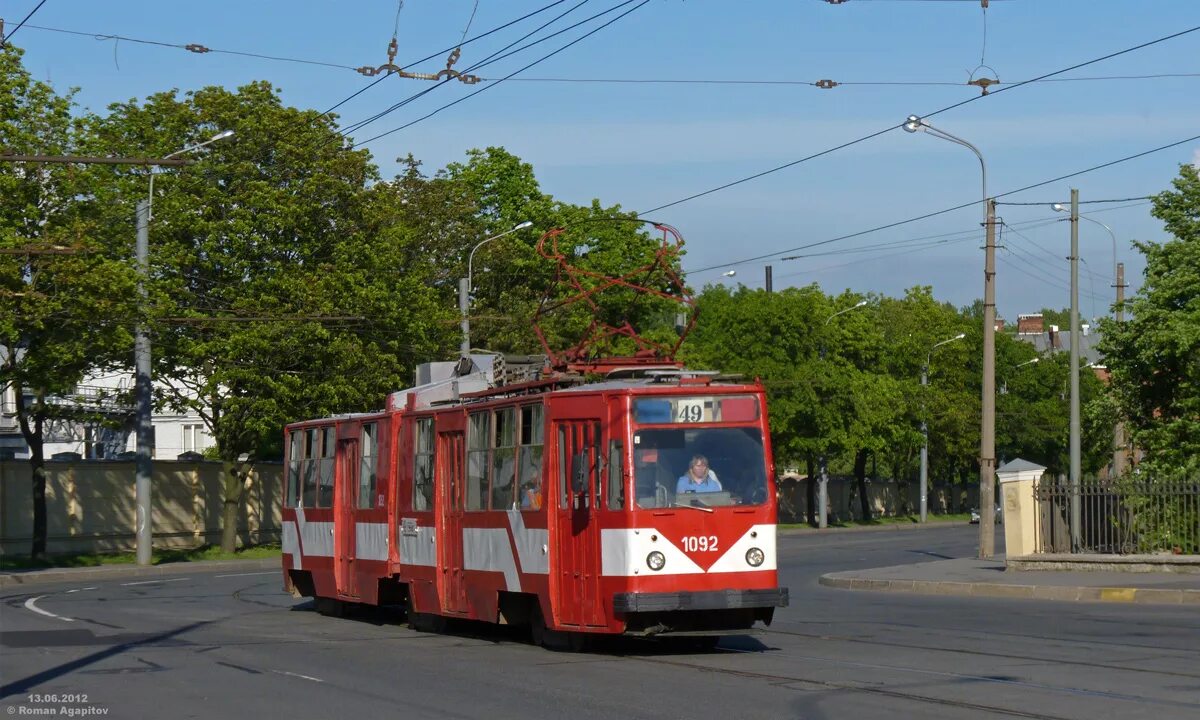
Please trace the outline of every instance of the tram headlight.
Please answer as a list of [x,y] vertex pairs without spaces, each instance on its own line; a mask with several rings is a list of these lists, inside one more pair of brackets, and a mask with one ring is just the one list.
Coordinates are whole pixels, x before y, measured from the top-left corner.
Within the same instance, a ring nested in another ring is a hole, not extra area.
[[666,559],[664,553],[657,551],[652,551],[647,555],[646,560],[647,566],[654,571],[660,571],[665,565]]
[[765,560],[765,553],[760,548],[752,547],[746,552],[745,557],[748,564],[753,567],[758,567],[762,565]]

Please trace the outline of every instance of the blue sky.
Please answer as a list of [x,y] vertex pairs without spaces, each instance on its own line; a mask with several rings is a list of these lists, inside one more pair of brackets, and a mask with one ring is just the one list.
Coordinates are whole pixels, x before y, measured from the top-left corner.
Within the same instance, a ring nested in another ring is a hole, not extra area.
[[[1195,0],[992,0],[986,14],[987,42],[983,53],[984,12],[977,1],[850,0],[837,7],[818,0],[767,1],[651,0],[622,19],[505,83],[447,84],[353,135],[362,142],[489,84],[492,88],[409,128],[367,144],[386,177],[395,170],[395,157],[413,153],[430,171],[463,157],[468,148],[501,145],[533,164],[544,191],[571,203],[604,202],[643,212],[898,124],[910,113],[923,114],[980,95],[964,82],[983,59],[1006,86],[1199,25],[1200,3]],[[772,265],[776,288],[818,282],[828,293],[848,289],[897,295],[913,285],[932,285],[936,297],[961,306],[982,295],[981,208],[978,204],[933,218],[804,251],[794,248],[977,200],[980,196],[979,163],[968,150],[932,137],[894,130],[844,150],[648,215],[679,228],[687,241],[685,266],[694,285],[722,280],[721,271],[737,269],[732,281],[761,288],[766,264]],[[179,2],[49,0],[14,38],[34,75],[62,89],[79,87],[78,103],[92,109],[159,91],[270,80],[289,104],[323,110],[372,81],[348,69],[263,60],[90,37],[108,35],[322,61],[352,67],[383,64],[397,15],[395,0],[325,3],[279,0]],[[931,123],[978,145],[987,161],[991,194],[1001,193],[1200,134],[1200,81],[1197,77],[1037,83],[990,95],[932,118]],[[1047,206],[1077,187],[1083,200],[1136,197],[1164,190],[1183,162],[1200,161],[1200,140],[1004,199],[1045,205],[1000,207],[1008,225],[998,257],[997,304],[1002,316],[1068,305],[1068,227]],[[414,71],[437,72],[445,60],[406,64],[458,43],[475,0],[407,0],[399,14],[399,63]],[[1200,74],[1200,31],[1060,76]],[[1085,206],[1115,231],[1130,293],[1139,286],[1144,262],[1128,241],[1166,239],[1146,203]],[[1081,314],[1104,315],[1112,298],[1113,241],[1101,227],[1081,224]],[[826,90],[806,85],[549,83],[544,78],[940,82],[954,85],[849,85]],[[432,84],[390,77],[339,109],[343,125],[362,119]],[[479,0],[472,37],[539,8],[552,0]],[[461,69],[581,1],[569,0],[541,15],[464,47]],[[485,78],[501,78],[635,4],[477,72]],[[541,35],[617,5],[619,0],[590,0]],[[0,9],[9,32],[38,0],[5,0]],[[89,37],[51,32],[32,25],[78,31]]]

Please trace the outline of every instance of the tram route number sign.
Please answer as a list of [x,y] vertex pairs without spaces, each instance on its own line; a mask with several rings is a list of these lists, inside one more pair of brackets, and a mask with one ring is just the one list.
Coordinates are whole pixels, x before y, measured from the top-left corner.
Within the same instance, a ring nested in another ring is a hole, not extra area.
[[674,418],[677,423],[698,423],[711,420],[711,399],[701,398],[679,399],[675,404]]

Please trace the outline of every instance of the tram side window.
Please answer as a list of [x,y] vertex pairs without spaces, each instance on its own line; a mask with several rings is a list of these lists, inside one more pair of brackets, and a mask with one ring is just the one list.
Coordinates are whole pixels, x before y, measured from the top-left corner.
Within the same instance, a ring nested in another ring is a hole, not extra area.
[[433,418],[421,418],[416,421],[415,432],[415,441],[413,487],[413,509],[417,511],[425,511],[432,508],[433,500],[433,467],[434,463]]
[[303,457],[303,431],[291,431],[289,439],[289,456],[285,506],[289,508],[298,507],[300,498],[301,465]]
[[317,501],[316,508],[329,508],[333,507],[334,485],[335,438],[334,428],[326,427],[321,430],[321,448],[319,465]]
[[362,509],[369,509],[375,507],[375,497],[377,482],[377,423],[363,424],[360,443],[361,453],[361,461],[359,479],[358,506]]
[[617,441],[610,441],[609,446],[607,469],[607,507],[611,510],[620,510],[624,508],[625,493],[624,489],[623,456],[623,444]]
[[544,410],[541,404],[521,407],[521,432],[519,452],[519,470],[520,506],[524,509],[540,510],[543,504],[541,483],[542,463],[544,448]]
[[517,438],[516,408],[505,408],[496,411],[493,416],[495,427],[495,443],[492,455],[492,473],[490,510],[507,510],[513,506],[513,485],[516,468],[515,467]]
[[491,411],[484,411],[470,414],[467,443],[467,480],[465,509],[469,511],[485,510],[488,491],[488,464],[491,439]]
[[316,428],[304,430],[304,451],[302,465],[303,493],[303,507],[315,507],[317,492],[317,467],[319,456],[318,430]]

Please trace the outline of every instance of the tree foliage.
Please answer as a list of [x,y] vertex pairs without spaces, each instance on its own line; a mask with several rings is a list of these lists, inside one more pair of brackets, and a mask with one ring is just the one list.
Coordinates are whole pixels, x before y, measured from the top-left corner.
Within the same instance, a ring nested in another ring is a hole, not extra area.
[[1134,244],[1147,260],[1141,290],[1126,304],[1133,317],[1123,323],[1105,322],[1103,343],[1116,400],[1122,415],[1129,420],[1136,446],[1145,451],[1152,469],[1169,472],[1200,470],[1200,173],[1195,166],[1183,165],[1171,189],[1154,197],[1152,214],[1162,222],[1172,239],[1162,243],[1138,242]]
[[[111,366],[125,352],[132,358],[131,309],[134,285],[131,266],[124,263],[119,241],[132,241],[132,234],[122,238],[99,221],[95,189],[107,169],[60,164],[7,162],[0,164],[0,329],[0,388],[12,389],[20,432],[30,449],[33,483],[34,520],[31,554],[36,558],[45,554],[47,534],[45,495],[44,444],[47,423],[74,411],[53,399],[71,393],[88,372]],[[21,64],[21,50],[9,44],[0,50],[0,148],[12,154],[71,155],[88,143],[89,117],[71,115],[71,94],[60,95],[44,83],[33,80]]]

